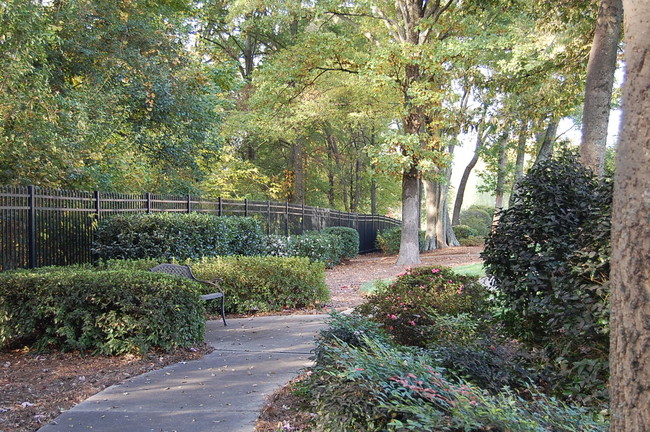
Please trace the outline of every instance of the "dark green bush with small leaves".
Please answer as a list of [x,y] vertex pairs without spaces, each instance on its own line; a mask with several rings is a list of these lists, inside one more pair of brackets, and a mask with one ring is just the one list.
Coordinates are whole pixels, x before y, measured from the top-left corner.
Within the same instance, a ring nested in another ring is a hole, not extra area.
[[492,227],[494,211],[493,207],[477,205],[472,205],[467,209],[462,211],[459,217],[459,226],[468,226],[472,233],[468,236],[474,236],[485,237],[490,231]]
[[302,235],[290,237],[289,244],[289,256],[306,257],[314,261],[322,262],[330,269],[342,261],[344,254],[344,245],[339,235],[313,231],[314,232],[308,232]]
[[[503,307],[500,317],[512,334],[530,344],[544,347],[552,361],[557,364],[589,361],[594,370],[586,375],[579,385],[585,391],[591,386],[593,393],[603,393],[607,379],[607,366],[609,314],[609,265],[612,182],[607,178],[599,179],[581,165],[574,154],[563,153],[534,167],[519,183],[514,198],[514,204],[500,214],[499,224],[487,239],[483,255],[487,272],[495,278],[498,286],[497,297]],[[570,368],[563,368],[566,380],[573,380]]]
[[359,312],[382,324],[383,328],[391,334],[398,343],[407,345],[426,346],[428,334],[427,328],[435,323],[437,316],[477,312],[481,309],[487,293],[476,277],[458,275],[448,268],[422,267],[407,270],[394,281],[385,287],[380,287],[378,291],[370,297],[366,303],[357,308]]
[[205,319],[204,303],[199,298],[199,285],[191,281],[168,278],[163,275],[140,271],[125,270],[107,271],[79,268],[47,268],[36,272],[28,271],[9,272],[0,274],[0,345],[5,348],[18,344],[32,346],[38,349],[52,349],[89,351],[100,354],[120,354],[130,352],[145,352],[153,348],[168,350],[195,345],[203,342]]
[[348,259],[354,258],[358,255],[359,251],[360,239],[358,231],[356,229],[347,227],[327,227],[320,231],[322,233],[335,235],[339,237],[342,244],[343,254],[343,258]]
[[199,258],[204,256],[261,255],[264,244],[264,236],[260,223],[255,218],[229,217],[219,217],[202,213],[162,213],[140,214],[115,215],[101,220],[96,231],[93,250],[100,259],[131,259],[154,258],[167,260],[176,259]]
[[458,240],[478,235],[478,231],[477,230],[466,225],[457,225],[452,227],[452,228]]

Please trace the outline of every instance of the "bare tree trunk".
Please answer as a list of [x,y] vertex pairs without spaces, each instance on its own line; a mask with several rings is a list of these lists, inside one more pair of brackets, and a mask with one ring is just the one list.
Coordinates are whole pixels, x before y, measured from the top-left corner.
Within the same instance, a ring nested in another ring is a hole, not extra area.
[[551,118],[546,129],[543,140],[540,147],[535,163],[536,164],[546,159],[551,157],[553,152],[553,147],[555,140],[557,131],[558,123],[556,119]]
[[397,265],[409,265],[418,264],[421,262],[419,254],[419,225],[418,218],[420,202],[420,188],[418,175],[418,171],[414,166],[410,171],[403,174],[402,187],[402,228],[400,248]]
[[293,203],[304,204],[305,194],[305,184],[304,161],[304,145],[300,137],[294,144],[293,142],[291,149],[293,169],[295,175],[294,184],[294,188],[292,200]]
[[483,145],[484,136],[481,127],[482,120],[478,128],[474,155],[466,167],[461,178],[458,189],[454,205],[451,225],[458,225],[466,188],[469,177],[472,171],[478,162],[480,150]]
[[523,177],[524,173],[524,167],[526,151],[526,143],[528,136],[528,121],[523,121],[519,134],[516,157],[515,170],[515,177],[510,197],[509,204],[511,207],[514,203],[514,197],[517,184]]
[[583,114],[582,137],[580,148],[581,163],[601,177],[604,173],[604,164],[612,90],[616,68],[618,43],[621,35],[622,27],[623,9],[622,0],[600,0],[599,12],[588,64]]
[[612,225],[611,277],[612,291],[611,295],[610,354],[611,432],[641,432],[650,430],[650,343],[650,251],[650,102],[647,92],[650,87],[650,40],[648,29],[650,18],[650,3],[646,0],[624,0],[625,14],[625,47],[626,79],[623,89],[623,115],[616,167]]
[[507,133],[504,133],[499,140],[499,155],[498,162],[497,181],[495,193],[495,215],[500,211],[503,206],[504,190],[505,180],[507,165],[507,158],[506,151],[508,139]]

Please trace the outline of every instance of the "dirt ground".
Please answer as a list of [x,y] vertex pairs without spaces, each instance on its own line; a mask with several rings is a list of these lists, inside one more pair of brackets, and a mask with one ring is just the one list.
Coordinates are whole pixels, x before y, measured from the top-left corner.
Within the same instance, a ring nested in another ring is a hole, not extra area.
[[[123,381],[133,376],[174,363],[197,359],[211,351],[207,347],[201,346],[172,353],[153,353],[143,357],[129,355],[114,357],[82,355],[78,353],[55,353],[37,354],[25,349],[0,353],[0,432],[28,432],[35,431],[44,424],[83,400],[109,386]],[[331,289],[332,301],[319,312],[326,312],[332,308],[343,310],[363,303],[363,294],[359,289],[364,283],[393,277],[403,272],[406,266],[395,266],[396,257],[377,254],[368,254],[356,258],[326,271],[326,282]],[[453,266],[480,262],[480,247],[460,247],[428,252],[421,255],[422,265]],[[274,431],[283,426],[287,412],[284,408],[291,397],[290,393],[279,391],[264,410],[265,414],[258,425],[258,432]],[[318,311],[295,311],[295,313],[314,313]]]

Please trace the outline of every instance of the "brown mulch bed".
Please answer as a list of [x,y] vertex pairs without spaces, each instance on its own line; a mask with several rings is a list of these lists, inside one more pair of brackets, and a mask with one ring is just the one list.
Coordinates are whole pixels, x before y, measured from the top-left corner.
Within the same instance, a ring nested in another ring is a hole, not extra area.
[[[66,410],[107,387],[124,381],[134,376],[178,362],[197,359],[211,351],[206,347],[197,347],[190,350],[179,350],[173,353],[153,353],[143,357],[128,355],[115,357],[82,355],[78,353],[35,353],[28,350],[18,350],[0,353],[0,432],[33,432]],[[364,283],[393,277],[404,271],[406,266],[394,266],[396,257],[378,254],[368,254],[356,258],[327,271],[326,281],[331,291],[332,301],[320,310],[287,311],[287,313],[324,313],[332,308],[343,310],[361,304],[364,299],[360,288]],[[276,431],[287,422],[299,423],[305,421],[304,414],[295,413],[288,407],[295,406],[295,398],[288,389],[283,389],[274,395],[258,423],[258,432]],[[422,265],[454,266],[479,262],[481,247],[462,247],[428,252],[421,255]]]

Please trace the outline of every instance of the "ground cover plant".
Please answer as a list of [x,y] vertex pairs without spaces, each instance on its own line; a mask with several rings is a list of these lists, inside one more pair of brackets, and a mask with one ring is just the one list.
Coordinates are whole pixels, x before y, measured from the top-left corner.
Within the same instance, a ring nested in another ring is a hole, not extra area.
[[316,347],[316,364],[305,380],[295,384],[295,392],[311,402],[313,417],[309,430],[350,431],[486,431],[490,430],[509,431],[607,431],[607,424],[601,417],[579,407],[568,405],[537,390],[534,385],[528,384],[526,393],[517,393],[505,387],[495,391],[489,392],[448,370],[441,362],[437,351],[399,345],[381,328],[364,317],[335,315],[328,330],[322,333]]

